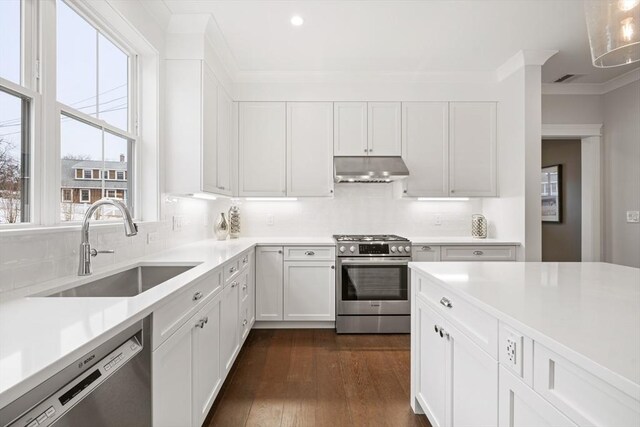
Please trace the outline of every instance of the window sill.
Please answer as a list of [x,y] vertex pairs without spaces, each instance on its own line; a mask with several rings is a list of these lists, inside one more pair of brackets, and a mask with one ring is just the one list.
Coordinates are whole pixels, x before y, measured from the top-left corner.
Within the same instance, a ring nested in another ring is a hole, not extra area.
[[[0,226],[0,238],[18,235],[23,235],[42,234],[62,232],[71,232],[75,231],[80,232],[82,226],[80,222],[74,222],[64,225],[44,226],[40,226],[32,224],[22,224],[6,226]],[[112,220],[114,221],[93,222],[89,223],[92,230],[99,229],[106,229],[119,227],[123,227],[123,222],[119,220]],[[157,223],[157,221],[140,221],[134,220],[137,225],[142,226]]]

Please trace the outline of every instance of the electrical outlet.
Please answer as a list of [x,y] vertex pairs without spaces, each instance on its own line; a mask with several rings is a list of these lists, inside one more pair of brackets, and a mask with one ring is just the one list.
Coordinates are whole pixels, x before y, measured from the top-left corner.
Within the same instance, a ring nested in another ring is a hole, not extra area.
[[150,232],[148,233],[147,234],[147,244],[150,244],[158,241],[160,237],[158,232]]
[[506,347],[507,361],[511,363],[514,367],[517,366],[517,344],[516,340],[512,337],[508,337],[510,338],[507,338],[507,343]]
[[173,216],[173,231],[179,231],[182,229],[183,223],[183,216]]
[[626,213],[627,223],[639,223],[640,221],[640,211],[627,211]]
[[437,215],[435,216],[435,220],[434,224],[438,226],[442,225],[442,222],[441,215]]
[[269,214],[268,216],[267,214],[266,222],[268,226],[273,226],[275,222],[273,214]]

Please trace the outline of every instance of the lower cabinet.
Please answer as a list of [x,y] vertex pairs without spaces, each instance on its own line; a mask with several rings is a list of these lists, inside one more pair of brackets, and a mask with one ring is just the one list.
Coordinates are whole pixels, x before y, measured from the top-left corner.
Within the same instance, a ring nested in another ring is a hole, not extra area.
[[429,418],[434,427],[457,426],[497,426],[498,416],[497,410],[498,392],[498,362],[433,310],[427,303],[419,299],[415,303],[416,329],[412,332],[417,335],[414,341],[414,371],[415,391],[418,402]]
[[239,341],[240,337],[239,320],[240,315],[239,310],[239,280],[234,280],[223,289],[222,294],[222,302],[221,327],[224,332],[221,338],[220,351],[220,355],[225,374],[229,371],[239,350]]
[[500,367],[499,380],[500,387],[499,394],[499,427],[528,427],[532,426],[543,427],[560,427],[577,426],[573,422],[552,405],[543,398],[504,367]]
[[177,331],[152,353],[152,417],[154,427],[197,426],[202,424],[220,388],[223,378],[219,361],[220,355],[220,333],[221,295],[219,294],[194,315]]
[[284,265],[284,320],[299,321],[309,320],[320,321],[335,321],[335,261],[286,261]]
[[279,246],[256,247],[256,320],[261,321],[276,321],[283,320],[283,247]]

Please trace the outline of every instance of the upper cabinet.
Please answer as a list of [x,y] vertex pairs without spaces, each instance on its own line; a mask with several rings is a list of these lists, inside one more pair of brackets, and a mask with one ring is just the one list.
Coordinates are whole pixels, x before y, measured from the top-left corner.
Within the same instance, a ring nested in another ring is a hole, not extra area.
[[239,109],[239,196],[286,196],[286,114],[284,102],[241,102]]
[[496,102],[408,102],[403,104],[402,125],[402,154],[410,173],[409,177],[403,182],[404,194],[411,197],[480,197],[497,196],[496,113]]
[[407,196],[416,197],[443,197],[449,195],[449,157],[448,153],[449,139],[448,125],[449,117],[449,106],[447,102],[410,102],[403,103],[402,120],[402,156],[410,172],[409,177],[403,180],[404,192]]
[[367,154],[371,156],[399,156],[401,153],[401,102],[370,102],[368,105],[368,143]]
[[362,156],[367,155],[368,151],[367,130],[367,102],[336,102],[334,105],[334,156]]
[[231,170],[230,152],[232,141],[232,118],[231,111],[232,102],[209,67],[204,61],[196,59],[171,59],[165,61],[166,73],[166,118],[165,122],[166,140],[166,192],[178,194],[209,193],[231,195]]
[[449,125],[450,183],[450,196],[497,196],[497,173],[496,102],[452,102],[449,106]]
[[312,196],[323,197],[330,196],[333,192],[333,104],[329,102],[292,102],[287,104],[287,143],[287,196]]

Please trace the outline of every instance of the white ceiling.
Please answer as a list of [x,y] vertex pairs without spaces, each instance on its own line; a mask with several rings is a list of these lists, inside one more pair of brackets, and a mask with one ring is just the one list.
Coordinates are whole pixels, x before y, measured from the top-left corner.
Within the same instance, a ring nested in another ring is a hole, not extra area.
[[[210,14],[217,24],[224,45],[218,47],[230,63],[230,68],[245,74],[257,73],[415,73],[493,71],[521,49],[550,49],[560,51],[543,66],[543,82],[551,82],[566,74],[585,74],[575,83],[600,83],[639,67],[638,63],[611,69],[596,69],[591,64],[582,0],[416,0],[412,1],[328,0],[280,1],[262,0],[163,0],[172,14]],[[302,27],[293,27],[289,21],[293,14],[301,15],[305,21]]]

